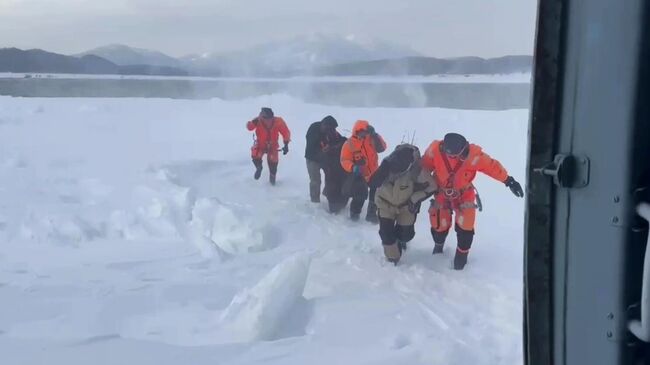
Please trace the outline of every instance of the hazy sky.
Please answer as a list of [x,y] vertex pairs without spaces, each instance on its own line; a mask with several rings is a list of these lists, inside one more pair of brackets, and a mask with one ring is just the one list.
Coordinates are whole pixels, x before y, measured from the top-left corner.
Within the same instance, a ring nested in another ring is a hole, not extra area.
[[193,53],[228,51],[308,33],[334,33],[381,39],[407,46],[426,55],[444,57],[472,55],[487,57],[508,54],[532,54],[537,0],[253,0],[0,0],[0,47],[40,48],[63,53],[75,53],[106,44],[118,43],[159,50],[174,56],[181,56]]

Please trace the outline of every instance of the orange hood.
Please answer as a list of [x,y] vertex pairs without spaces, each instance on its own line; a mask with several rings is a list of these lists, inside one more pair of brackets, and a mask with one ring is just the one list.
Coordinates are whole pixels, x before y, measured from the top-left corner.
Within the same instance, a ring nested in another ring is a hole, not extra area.
[[354,125],[353,127],[352,134],[354,136],[356,136],[359,131],[363,130],[367,130],[369,126],[369,122],[365,120],[357,120]]

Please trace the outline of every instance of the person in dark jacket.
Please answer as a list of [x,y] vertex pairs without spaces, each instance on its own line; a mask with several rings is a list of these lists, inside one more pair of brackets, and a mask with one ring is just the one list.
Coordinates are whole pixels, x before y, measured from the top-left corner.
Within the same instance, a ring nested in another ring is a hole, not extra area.
[[341,136],[335,144],[323,152],[323,158],[322,167],[325,173],[325,183],[324,194],[328,201],[328,207],[330,213],[336,214],[343,210],[347,205],[349,198],[344,192],[344,185],[350,174],[344,170],[340,163],[340,156],[343,145],[347,139]]
[[[320,203],[321,185],[321,170],[328,174],[324,167],[325,163],[325,155],[332,149],[336,149],[338,145],[342,145],[345,140],[336,130],[338,124],[335,118],[328,115],[319,122],[312,123],[307,132],[306,137],[306,144],[305,155],[307,168],[310,180],[309,188],[311,201],[315,203]],[[327,177],[326,179],[326,187],[327,185]]]

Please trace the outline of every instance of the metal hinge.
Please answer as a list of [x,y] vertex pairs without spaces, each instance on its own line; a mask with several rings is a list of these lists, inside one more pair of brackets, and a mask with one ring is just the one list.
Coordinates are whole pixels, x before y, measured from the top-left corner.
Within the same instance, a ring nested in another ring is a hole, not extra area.
[[[640,305],[640,318],[637,320],[633,320],[629,321],[628,328],[639,340],[646,342],[650,342],[650,248],[650,235],[647,240],[645,255],[644,260],[642,286],[642,291]],[[650,205],[646,203],[641,203],[637,209],[638,214],[646,220],[650,222]]]
[[560,187],[567,188],[581,188],[586,187],[589,183],[590,161],[586,156],[578,156],[559,154],[555,156],[554,161],[541,168],[535,168],[534,172],[542,174],[542,175],[552,177],[555,184]]

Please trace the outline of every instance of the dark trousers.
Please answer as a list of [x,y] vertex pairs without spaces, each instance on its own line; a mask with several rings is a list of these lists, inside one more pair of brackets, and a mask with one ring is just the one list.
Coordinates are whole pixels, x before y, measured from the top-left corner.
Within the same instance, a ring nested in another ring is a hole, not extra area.
[[[274,176],[277,174],[278,164],[277,162],[273,162],[269,160],[268,163],[270,175]],[[253,159],[252,161],[254,165],[257,169],[261,169],[263,165],[263,163],[262,159]]]
[[349,201],[349,197],[344,195],[342,191],[342,181],[334,179],[330,179],[326,171],[325,191],[324,195],[327,197],[328,203],[329,212],[334,214],[338,213],[345,208]]
[[327,199],[330,213],[337,214],[344,208],[345,208],[349,200],[349,196],[344,191],[344,187],[347,177],[347,173],[340,167],[340,163],[337,158],[336,163],[339,166],[332,166],[331,164],[323,169],[325,177],[325,184],[323,194]]
[[368,215],[372,215],[376,216],[376,212],[377,208],[374,202],[376,189],[370,189],[363,177],[351,175],[347,179],[344,189],[344,193],[352,199],[350,206],[350,213],[354,215],[359,215],[361,212],[364,204],[366,200],[369,200],[368,207]]
[[[356,176],[352,174],[347,174],[344,182],[343,189],[343,195],[353,200],[350,207],[350,211],[352,212],[356,211],[360,212],[364,202],[367,197],[367,193],[368,187],[363,178]],[[361,201],[361,206],[359,206],[359,201]]]

